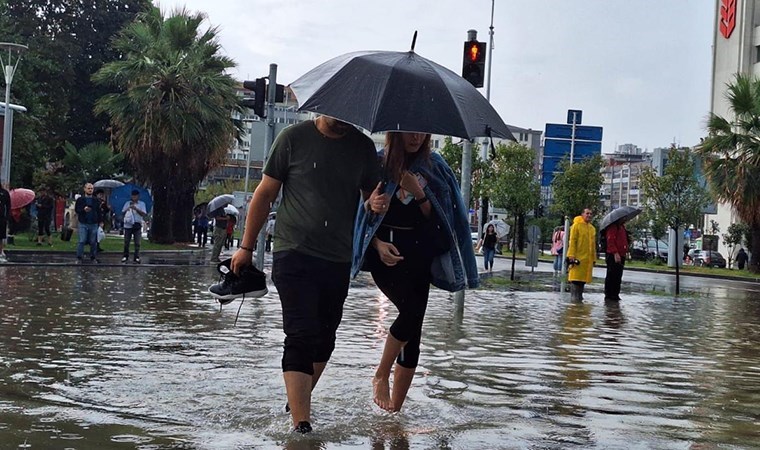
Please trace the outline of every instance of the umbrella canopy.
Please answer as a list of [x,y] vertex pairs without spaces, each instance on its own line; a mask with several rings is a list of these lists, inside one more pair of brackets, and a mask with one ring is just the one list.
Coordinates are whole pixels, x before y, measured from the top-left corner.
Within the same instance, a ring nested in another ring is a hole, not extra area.
[[29,189],[21,188],[16,188],[18,189],[13,189],[9,192],[10,196],[11,205],[11,209],[15,209],[22,208],[33,202],[35,198],[35,192]]
[[642,210],[631,206],[624,206],[615,209],[605,215],[600,223],[600,227],[599,232],[601,232],[611,225],[619,220],[623,219],[627,221],[631,220],[642,212]]
[[235,201],[235,197],[230,194],[224,194],[215,197],[210,201],[208,202],[207,209],[209,216],[214,216],[219,215],[224,213],[221,209]]
[[236,216],[240,215],[239,214],[239,210],[234,206],[230,204],[226,206],[223,208],[224,213]]
[[490,221],[486,225],[486,230],[489,224],[494,226],[494,230],[498,238],[501,238],[505,236],[509,233],[509,225],[502,220],[498,219]]
[[150,213],[152,208],[152,198],[149,192],[143,187],[131,183],[127,183],[120,187],[114,188],[109,198],[109,201],[116,213],[120,215],[125,203],[131,200],[131,193],[134,189],[140,192],[140,200],[144,202],[146,206],[146,213]]
[[105,179],[99,180],[92,185],[96,188],[110,189],[119,187],[124,186],[124,183],[120,181],[111,179]]
[[361,51],[342,55],[323,63],[302,76],[290,85],[300,105],[299,109],[330,116],[363,128],[371,132],[384,131],[420,132],[470,138],[487,135],[515,140],[507,126],[483,95],[467,81],[452,71],[413,52]]

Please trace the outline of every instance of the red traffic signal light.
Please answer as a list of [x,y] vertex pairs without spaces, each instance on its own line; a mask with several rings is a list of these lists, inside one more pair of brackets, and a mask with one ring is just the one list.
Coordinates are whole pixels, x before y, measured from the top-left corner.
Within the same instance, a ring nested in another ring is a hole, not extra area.
[[476,88],[483,87],[484,83],[485,69],[485,62],[486,42],[472,41],[465,41],[464,46],[462,76]]

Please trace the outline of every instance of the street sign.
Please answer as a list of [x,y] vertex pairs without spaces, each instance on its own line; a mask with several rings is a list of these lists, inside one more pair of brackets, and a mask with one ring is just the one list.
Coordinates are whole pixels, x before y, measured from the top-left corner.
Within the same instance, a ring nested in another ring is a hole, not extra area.
[[530,244],[539,244],[541,234],[540,231],[541,231],[539,227],[535,225],[532,225],[527,228],[527,233],[526,238]]
[[568,124],[547,123],[545,129],[544,153],[542,160],[541,186],[550,186],[562,160],[571,156],[573,161],[585,159],[594,155],[601,154],[601,147],[604,128],[597,126],[580,125],[582,117],[582,110],[568,110]]

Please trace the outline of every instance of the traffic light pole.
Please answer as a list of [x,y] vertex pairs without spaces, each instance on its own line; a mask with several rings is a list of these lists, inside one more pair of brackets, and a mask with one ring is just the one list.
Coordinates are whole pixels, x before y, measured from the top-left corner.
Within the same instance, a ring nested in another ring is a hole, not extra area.
[[[468,139],[463,141],[462,158],[460,187],[465,208],[469,224],[469,213],[471,194],[471,177],[472,167],[471,163],[472,159],[472,142]],[[455,292],[454,297],[458,307],[463,307],[464,297],[464,290]]]
[[[567,263],[568,248],[569,246],[570,220],[568,215],[566,214],[564,224],[563,253],[561,277],[562,275],[562,283],[561,292],[564,292],[564,283],[566,278],[565,276],[568,270]],[[572,166],[574,158],[574,149],[577,120],[577,115],[574,110],[572,113],[572,123],[570,145],[570,156],[569,165]]]
[[[266,125],[266,138],[263,151],[262,176],[263,178],[263,169],[266,165],[268,157],[269,151],[273,143],[274,137],[274,108],[276,99],[277,83],[276,85],[277,64],[270,64],[268,81]],[[256,267],[263,271],[266,239],[266,225],[259,232],[256,249]]]

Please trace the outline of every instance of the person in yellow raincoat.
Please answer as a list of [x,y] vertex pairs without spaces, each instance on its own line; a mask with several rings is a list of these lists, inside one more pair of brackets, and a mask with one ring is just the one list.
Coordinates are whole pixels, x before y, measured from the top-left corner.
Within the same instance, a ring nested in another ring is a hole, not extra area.
[[566,254],[568,259],[568,280],[570,283],[571,295],[571,299],[578,301],[583,299],[583,292],[585,284],[592,281],[593,269],[596,257],[596,232],[595,227],[591,224],[592,212],[590,208],[585,208],[580,216],[575,216],[570,232],[568,250]]

